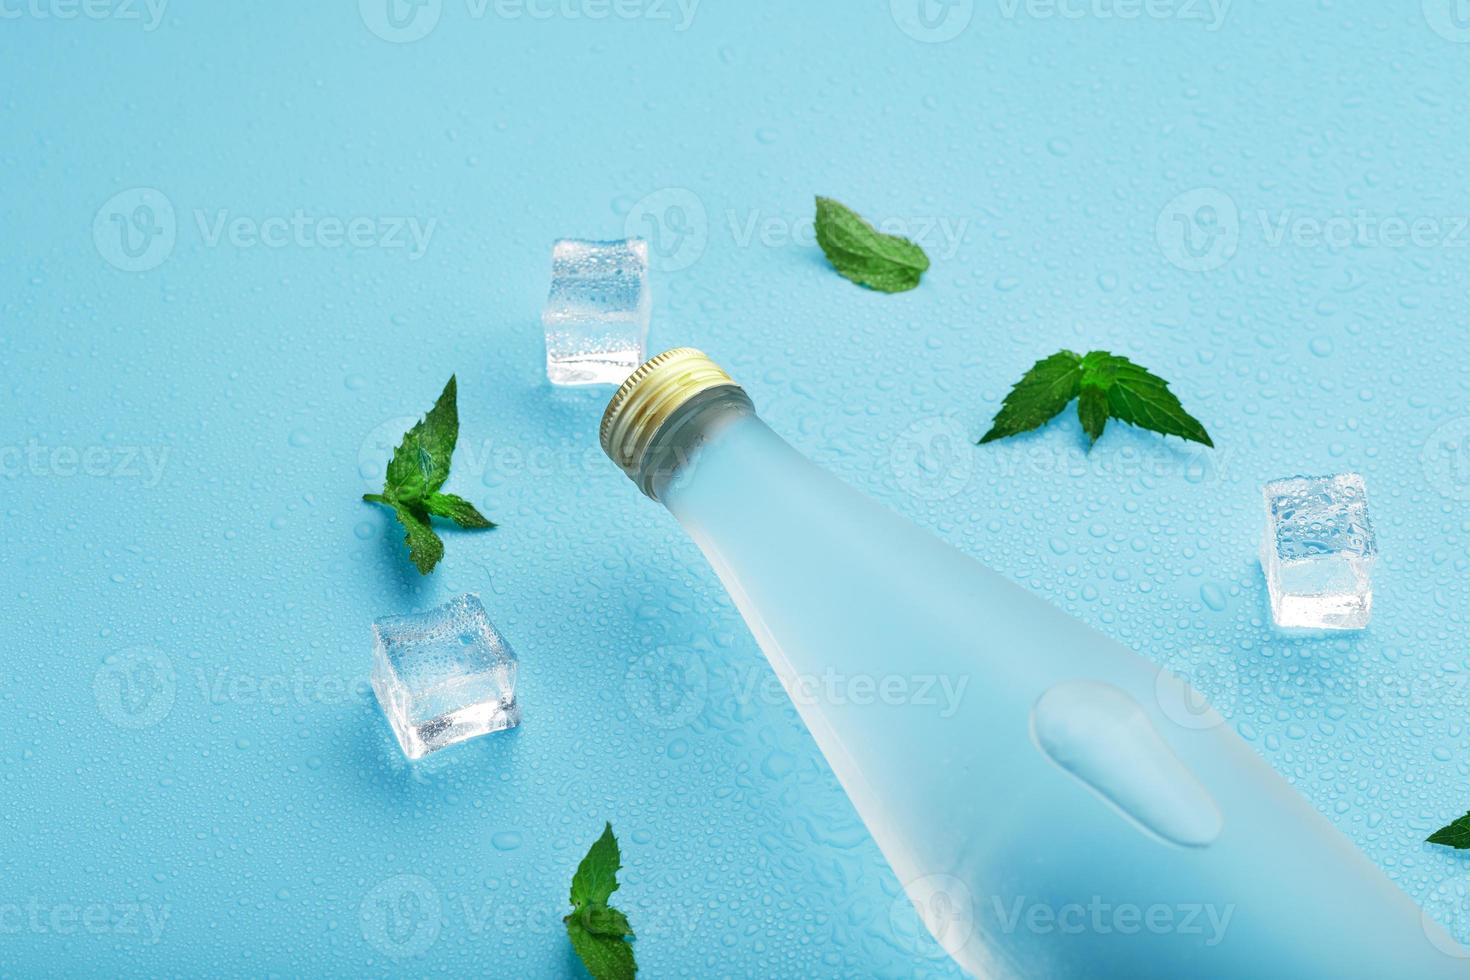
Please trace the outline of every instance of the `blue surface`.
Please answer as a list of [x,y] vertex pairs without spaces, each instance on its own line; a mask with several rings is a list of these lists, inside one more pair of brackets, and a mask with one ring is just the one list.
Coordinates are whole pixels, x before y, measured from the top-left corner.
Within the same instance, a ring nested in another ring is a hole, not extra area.
[[[374,2],[239,4],[98,5],[73,20],[63,0],[8,4],[0,32],[0,464],[4,465],[0,784],[0,973],[575,976],[561,921],[570,871],[608,818],[624,841],[623,891],[646,976],[954,975],[944,960],[914,960],[913,923],[894,881],[696,549],[596,449],[595,428],[607,391],[554,392],[545,385],[538,319],[554,237],[650,234],[658,254],[652,346],[701,345],[745,383],[768,422],[817,460],[1084,619],[1194,678],[1260,752],[1463,940],[1470,937],[1470,866],[1422,838],[1470,806],[1466,625],[1470,487],[1465,168],[1470,37],[1444,4],[1318,3],[1175,4],[1129,20],[1108,5],[956,4],[949,20],[913,20],[904,2],[810,3],[638,3],[491,4],[433,0],[396,36]],[[372,617],[425,607],[474,589],[520,653],[524,724],[411,769],[401,761],[367,688]],[[1255,556],[1266,479],[1349,469],[1364,473],[1382,551],[1372,629],[1329,640],[1272,633]],[[1118,426],[1087,456],[1075,419],[1009,444],[971,448],[1018,373],[1058,347],[1114,349],[1165,375],[1220,447],[1199,451]],[[463,435],[451,485],[503,525],[489,534],[446,534],[448,558],[427,581],[412,571],[388,513],[360,502],[368,469],[457,371]],[[920,240],[934,266],[917,292],[881,297],[829,271],[806,228],[816,192],[832,195]],[[342,226],[291,228],[295,212]]]

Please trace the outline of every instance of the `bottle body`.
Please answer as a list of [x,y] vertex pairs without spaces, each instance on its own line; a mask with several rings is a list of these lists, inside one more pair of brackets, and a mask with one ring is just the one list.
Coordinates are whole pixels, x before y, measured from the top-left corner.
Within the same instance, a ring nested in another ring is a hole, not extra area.
[[1171,696],[1187,707],[1189,692],[1146,660],[851,489],[797,453],[758,418],[743,397],[710,399],[680,422],[652,491],[697,542],[725,585],[866,825],[939,943],[971,974],[988,978],[1083,977],[1464,977],[1470,970],[1454,942],[1211,711],[1169,711]]

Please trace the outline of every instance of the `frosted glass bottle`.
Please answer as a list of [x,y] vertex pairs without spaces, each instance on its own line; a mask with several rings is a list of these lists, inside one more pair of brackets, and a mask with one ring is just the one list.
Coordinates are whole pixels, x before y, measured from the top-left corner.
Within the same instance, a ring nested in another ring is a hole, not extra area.
[[995,980],[1051,978],[1442,978],[1470,976],[1469,955],[1176,678],[842,483],[803,457],[759,419],[743,390],[698,351],[677,348],[646,363],[618,390],[603,420],[602,445],[648,496],[664,504],[698,544],[735,602],[869,830],[938,942],[971,974]]

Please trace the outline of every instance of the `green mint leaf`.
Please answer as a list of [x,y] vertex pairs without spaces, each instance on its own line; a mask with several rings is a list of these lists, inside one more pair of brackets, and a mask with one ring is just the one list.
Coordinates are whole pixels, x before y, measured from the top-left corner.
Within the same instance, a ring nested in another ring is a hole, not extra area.
[[583,925],[591,934],[619,938],[635,935],[625,915],[617,909],[598,903],[591,903],[584,907],[579,915]]
[[1078,412],[1082,426],[1089,439],[1089,449],[1103,433],[1109,413],[1109,401],[1107,391],[1102,388],[1090,385],[1082,387],[1079,395]]
[[1100,351],[1088,353],[1083,365],[1083,386],[1095,385],[1106,390],[1109,416],[1124,422],[1166,435],[1172,435],[1213,447],[1213,442],[1200,422],[1186,412],[1177,397],[1169,391],[1167,382],[1124,357]]
[[637,970],[632,948],[624,938],[634,934],[624,913],[607,906],[607,900],[619,887],[615,876],[620,868],[620,851],[609,822],[580,863],[571,883],[569,900],[574,909],[564,920],[573,948],[594,980],[632,980]]
[[432,493],[425,502],[429,513],[452,520],[462,528],[473,529],[493,529],[496,525],[480,514],[472,503],[453,494]]
[[406,530],[405,542],[408,546],[411,560],[422,575],[427,575],[443,557],[444,549],[442,541],[430,526],[428,514],[417,507],[394,501],[392,505],[398,519]]
[[1084,356],[1065,350],[1037,362],[1007,395],[988,432],[979,440],[982,444],[1037,428],[1059,414],[1073,398],[1079,398],[1078,413],[1090,447],[1100,438],[1110,418],[1166,435],[1174,435],[1212,447],[1213,443],[1201,423],[1186,412],[1166,381],[1124,357],[1104,351],[1091,351]]
[[907,291],[916,287],[930,263],[924,251],[916,244],[902,237],[881,233],[853,211],[835,200],[818,196],[816,200],[815,228],[817,241],[829,261],[842,276],[856,283],[878,291],[892,293]]
[[1008,393],[988,432],[978,441],[982,444],[1038,428],[1059,414],[1079,393],[1082,374],[1082,357],[1070,351],[1064,350],[1037,362]]
[[451,376],[433,408],[406,433],[388,465],[384,489],[381,494],[364,494],[362,500],[391,507],[404,527],[411,560],[423,575],[427,575],[443,557],[444,545],[430,525],[430,514],[452,519],[462,528],[481,529],[496,527],[469,502],[455,495],[438,492],[447,479],[458,435],[457,392],[456,378]]
[[429,413],[408,431],[388,464],[385,493],[400,500],[422,500],[440,489],[449,475],[451,459],[458,437],[457,392],[455,376],[451,377]]
[[620,867],[620,853],[618,844],[608,822],[603,833],[590,849],[579,865],[571,884],[570,902],[575,908],[590,903],[605,903],[618,886],[616,874]]
[[632,947],[623,939],[591,933],[573,916],[567,920],[566,927],[572,946],[593,980],[634,980],[637,970]]
[[1470,813],[1468,813],[1426,838],[1428,843],[1443,845],[1458,849],[1470,849]]

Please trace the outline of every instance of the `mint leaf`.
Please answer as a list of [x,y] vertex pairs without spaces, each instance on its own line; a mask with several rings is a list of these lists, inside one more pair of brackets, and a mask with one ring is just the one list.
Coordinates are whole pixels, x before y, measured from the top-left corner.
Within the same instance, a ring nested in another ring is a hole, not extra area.
[[1081,388],[1079,396],[1078,412],[1082,426],[1089,439],[1089,446],[1094,443],[1102,434],[1107,421],[1109,410],[1108,392],[1100,387],[1088,385]]
[[604,832],[592,846],[579,865],[572,881],[569,901],[575,907],[591,902],[605,903],[613,892],[617,890],[616,872],[620,869],[620,850],[609,823],[606,823]]
[[634,934],[624,913],[605,904],[619,886],[615,876],[620,866],[620,851],[609,822],[603,832],[580,863],[571,883],[569,900],[574,910],[563,919],[573,948],[594,980],[632,980],[637,970],[632,948],[625,939]]
[[464,528],[481,529],[495,527],[471,503],[457,496],[438,492],[449,476],[450,466],[458,435],[457,392],[456,379],[452,375],[431,411],[407,432],[388,465],[382,494],[365,494],[362,500],[391,507],[405,529],[410,558],[421,574],[427,575],[443,557],[444,545],[430,525],[430,514],[448,518]]
[[817,241],[830,263],[845,278],[874,290],[891,293],[906,291],[916,287],[930,263],[922,248],[907,239],[879,232],[853,211],[835,200],[818,196],[816,200],[815,228]]
[[452,520],[462,528],[475,529],[486,529],[496,527],[494,523],[485,518],[469,501],[452,494],[435,493],[430,495],[426,502],[429,513]]
[[581,922],[588,932],[598,935],[621,938],[634,935],[633,931],[625,915],[617,909],[602,904],[592,904],[585,907],[580,915]]
[[392,506],[398,519],[406,530],[405,542],[408,546],[411,560],[422,575],[427,575],[443,557],[444,549],[442,541],[429,525],[427,513],[410,506],[395,502]]
[[451,457],[457,442],[458,428],[456,377],[451,376],[435,405],[426,416],[408,431],[388,464],[385,493],[401,500],[421,500],[440,489],[449,475]]
[[1470,813],[1468,813],[1426,838],[1428,843],[1443,845],[1458,849],[1470,849]]
[[596,980],[631,980],[636,976],[637,969],[632,947],[623,939],[589,933],[575,918],[567,921],[567,931],[574,950],[581,960],[589,975]]
[[989,430],[980,440],[981,444],[1037,428],[1061,412],[1074,397],[1079,399],[1078,415],[1091,446],[1100,438],[1109,418],[1167,435],[1177,436],[1213,447],[1213,442],[1200,422],[1184,410],[1177,397],[1168,389],[1168,383],[1125,357],[1095,350],[1081,357],[1066,349],[1036,363],[1008,393]]
[[1061,412],[1072,399],[1079,395],[1082,357],[1070,351],[1064,350],[1037,362],[1008,393],[989,430],[980,440],[982,444],[1040,427]]
[[1168,390],[1167,382],[1124,357],[1094,351],[1102,356],[1087,374],[1095,376],[1106,389],[1110,416],[1124,422],[1167,435],[1175,435],[1213,448],[1213,443],[1201,423],[1186,412],[1176,396]]

